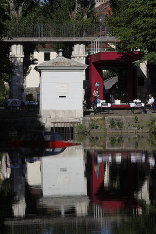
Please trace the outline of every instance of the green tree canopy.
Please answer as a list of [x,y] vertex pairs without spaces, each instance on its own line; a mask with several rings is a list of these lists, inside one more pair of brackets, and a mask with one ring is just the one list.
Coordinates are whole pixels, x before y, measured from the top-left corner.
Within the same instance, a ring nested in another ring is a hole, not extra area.
[[49,19],[54,22],[64,23],[72,20],[80,20],[89,18],[93,18],[93,7],[95,3],[95,1],[93,0],[52,0],[42,0],[42,8],[43,14],[47,20]]
[[8,4],[9,0],[1,0],[0,3],[0,39],[4,36],[7,29],[7,20],[9,19],[8,8]]
[[112,35],[116,36],[117,38],[121,40],[121,50],[129,50],[133,51],[134,50],[139,49],[143,55],[142,61],[148,60],[146,61],[151,62],[156,62],[156,5],[156,0],[111,0],[112,16],[108,17],[108,25],[110,26]]
[[31,23],[35,23],[40,22],[40,20],[42,17],[40,6],[40,0],[11,0],[9,1],[10,11],[10,15],[12,23],[14,23],[14,21],[22,23],[23,22],[31,24]]

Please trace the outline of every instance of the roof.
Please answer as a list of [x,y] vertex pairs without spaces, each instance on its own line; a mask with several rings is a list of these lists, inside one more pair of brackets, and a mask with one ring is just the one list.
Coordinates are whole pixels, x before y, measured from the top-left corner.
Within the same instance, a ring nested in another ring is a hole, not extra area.
[[46,70],[48,69],[53,70],[60,69],[58,70],[65,69],[78,69],[83,70],[87,68],[87,65],[85,64],[80,63],[75,61],[75,60],[64,58],[66,57],[61,56],[57,56],[56,58],[42,63],[36,66],[37,69],[40,70]]
[[112,13],[111,6],[110,8],[110,3],[108,2],[106,2],[102,4],[95,9],[95,14],[96,16],[101,15],[102,16],[103,14],[103,16],[107,15],[111,15]]

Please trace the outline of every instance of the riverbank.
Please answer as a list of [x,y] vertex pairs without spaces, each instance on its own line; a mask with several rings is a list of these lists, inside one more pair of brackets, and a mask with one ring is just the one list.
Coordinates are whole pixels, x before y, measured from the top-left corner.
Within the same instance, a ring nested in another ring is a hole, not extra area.
[[[118,110],[111,113],[98,113],[94,115],[93,112],[88,112],[90,113],[85,114],[80,123],[73,127],[71,122],[70,126],[74,128],[74,133],[82,133],[94,135],[96,133],[151,133],[156,132],[156,114],[149,111],[146,115],[139,112],[134,114],[134,113],[122,110]],[[1,128],[14,127],[25,129],[33,129],[34,126],[36,130],[37,129],[44,128],[44,124],[41,122],[41,118],[40,114],[36,111],[31,111],[27,112],[23,111],[15,111],[11,112],[7,110],[2,110],[1,108],[0,113]]]
[[138,112],[134,113],[128,111],[122,110],[118,110],[111,113],[101,113],[93,115],[93,113],[89,114],[85,116],[84,117],[82,121],[82,126],[80,127],[79,127],[81,132],[81,127],[83,129],[83,125],[85,130],[91,134],[94,134],[94,132],[98,132],[117,133],[143,133],[156,132],[156,113],[149,111],[146,114]]

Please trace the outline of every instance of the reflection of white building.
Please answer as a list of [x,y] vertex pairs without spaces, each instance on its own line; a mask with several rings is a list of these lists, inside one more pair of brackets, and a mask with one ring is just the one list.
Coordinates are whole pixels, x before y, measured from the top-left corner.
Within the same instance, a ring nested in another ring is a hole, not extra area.
[[75,147],[70,147],[66,148],[63,152],[56,156],[43,157],[41,160],[42,185],[43,195],[44,196],[68,196],[83,195],[87,195],[87,182],[85,177],[84,176],[85,167],[84,158],[84,151],[82,147],[83,146],[73,146]]
[[86,196],[75,196],[65,197],[61,196],[63,197],[44,197],[41,199],[40,200],[40,205],[42,205],[44,207],[53,208],[53,209],[61,212],[61,216],[65,217],[63,216],[67,215],[65,214],[72,210],[76,215],[77,216],[83,216],[87,215],[88,211],[89,202],[89,198]]
[[43,197],[40,201],[40,204],[60,211],[63,217],[68,211],[73,210],[77,216],[82,216],[86,215],[88,210],[89,200],[87,196],[87,181],[84,175],[85,171],[84,150],[81,146],[74,146],[66,148],[61,154],[55,156],[55,155],[47,157],[43,157],[41,160],[42,186]]
[[40,165],[40,161],[36,161],[32,163],[27,162],[27,181],[30,186],[41,186],[41,174]]
[[150,204],[150,200],[149,196],[150,198],[149,193],[149,179],[147,178],[144,182],[139,191],[137,193],[136,191],[135,197],[138,199],[145,200],[146,202],[146,204]]
[[25,178],[26,166],[23,162],[20,155],[18,153],[14,153],[12,156],[13,161],[11,165],[12,171],[13,186],[13,190],[15,195],[14,197],[14,201],[12,205],[12,210],[15,218],[16,217],[24,217],[25,215],[26,206],[25,197]]

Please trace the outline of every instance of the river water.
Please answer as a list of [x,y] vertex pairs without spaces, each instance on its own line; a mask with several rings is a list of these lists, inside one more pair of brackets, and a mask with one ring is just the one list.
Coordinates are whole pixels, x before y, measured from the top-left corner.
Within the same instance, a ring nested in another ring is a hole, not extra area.
[[156,140],[153,136],[114,136],[110,135],[108,139],[104,137],[99,138],[94,136],[86,139],[82,139],[79,145],[56,149],[42,149],[36,146],[30,148],[24,147],[12,147],[1,150],[0,159],[0,233],[11,234],[56,234],[97,234],[136,233],[156,233],[156,226],[155,222],[156,216],[156,167],[155,163],[156,157],[156,148],[155,144]]

